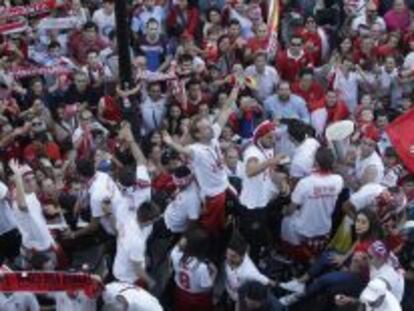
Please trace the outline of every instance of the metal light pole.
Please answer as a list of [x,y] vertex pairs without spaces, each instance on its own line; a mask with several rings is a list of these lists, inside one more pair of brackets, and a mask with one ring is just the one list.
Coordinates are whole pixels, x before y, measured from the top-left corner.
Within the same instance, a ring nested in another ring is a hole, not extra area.
[[[132,73],[131,66],[130,43],[130,29],[128,12],[127,7],[127,0],[115,0],[115,13],[116,25],[117,47],[118,52],[119,80],[121,89],[126,90],[132,88]],[[133,133],[136,139],[139,138],[140,132],[140,126],[138,122],[138,113],[136,105],[131,104],[130,99],[124,99],[122,107],[124,121],[127,120],[131,125]]]
[[128,15],[127,8],[127,0],[115,0],[115,12],[116,26],[117,44],[118,54],[119,74],[119,78],[123,89],[126,83],[131,87],[131,70],[130,47],[130,28]]

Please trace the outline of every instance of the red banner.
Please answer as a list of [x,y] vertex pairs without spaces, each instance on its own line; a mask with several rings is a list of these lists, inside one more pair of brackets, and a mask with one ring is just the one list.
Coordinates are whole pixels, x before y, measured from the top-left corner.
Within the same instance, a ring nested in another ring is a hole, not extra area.
[[30,292],[37,293],[60,292],[74,292],[83,291],[90,299],[100,294],[103,289],[103,284],[97,277],[82,273],[47,272],[4,272],[0,274],[0,292]]
[[409,169],[411,173],[414,173],[414,109],[411,110],[400,116],[396,119],[386,128],[386,132],[390,139],[392,144],[403,163]]
[[48,12],[53,9],[54,9],[56,5],[56,1],[52,0],[48,0],[50,1],[42,1],[28,5],[24,6],[19,6],[5,7],[0,9],[0,16],[3,18],[8,18],[24,16],[29,16],[36,15]]

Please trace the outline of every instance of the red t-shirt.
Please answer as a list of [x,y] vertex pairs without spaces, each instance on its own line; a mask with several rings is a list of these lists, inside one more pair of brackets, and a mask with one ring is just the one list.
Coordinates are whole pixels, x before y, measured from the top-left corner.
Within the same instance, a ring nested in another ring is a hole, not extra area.
[[110,96],[105,96],[104,99],[104,108],[103,113],[102,115],[104,119],[110,121],[121,122],[122,120],[122,113],[120,108],[118,104],[114,98]]
[[303,28],[297,32],[297,36],[298,34],[302,38],[305,45],[310,43],[311,44],[317,49],[313,51],[315,52],[309,53],[309,54],[315,66],[317,66],[320,64],[321,58],[322,45],[322,41],[318,33],[316,32],[311,32],[304,28]]
[[399,52],[398,48],[393,48],[386,44],[383,44],[376,49],[376,54],[377,54],[379,58],[383,59],[389,56],[396,56],[400,53]]
[[185,108],[181,103],[180,107],[181,106],[183,110],[183,113],[187,116],[193,116],[199,112],[199,106],[203,104],[208,104],[206,105],[211,106],[211,98],[209,95],[205,94],[203,94],[201,100],[198,102],[196,102],[192,101],[188,96],[187,99],[187,104]]
[[362,252],[366,253],[371,245],[374,241],[369,239],[367,240],[359,241],[355,246],[353,254],[354,253],[358,252]]
[[378,58],[377,48],[372,48],[370,52],[368,53],[366,53],[360,49],[355,49],[352,56],[353,56],[354,63],[362,66],[368,61],[370,61],[375,62]]
[[308,66],[313,66],[312,59],[305,52],[297,58],[293,58],[288,52],[288,50],[280,52],[276,60],[276,66],[280,74],[282,79],[292,83],[297,79],[299,74],[300,70]]
[[348,118],[349,115],[349,111],[345,103],[341,101],[337,101],[336,105],[333,107],[326,107],[328,114],[328,123],[330,123],[343,120]]
[[49,142],[43,145],[42,144],[43,149],[38,149],[34,144],[30,144],[24,148],[24,157],[28,162],[32,161],[41,156],[47,156],[49,159],[57,161],[62,159],[61,153],[59,148],[57,144],[53,142]]
[[313,81],[309,89],[310,90],[303,90],[300,86],[300,85],[299,81],[294,82],[291,87],[293,93],[297,95],[302,97],[306,101],[308,109],[311,112],[317,109],[325,107],[324,106],[324,91],[322,87],[317,82]]
[[165,191],[169,193],[173,193],[176,189],[176,186],[173,180],[173,178],[171,174],[166,173],[162,173],[152,179],[152,189],[156,192]]
[[394,234],[386,237],[384,241],[385,244],[389,250],[394,250],[404,245],[404,238],[399,234]]
[[268,37],[260,39],[255,37],[252,38],[247,41],[247,48],[251,50],[252,53],[254,53],[260,50],[266,50],[268,45]]

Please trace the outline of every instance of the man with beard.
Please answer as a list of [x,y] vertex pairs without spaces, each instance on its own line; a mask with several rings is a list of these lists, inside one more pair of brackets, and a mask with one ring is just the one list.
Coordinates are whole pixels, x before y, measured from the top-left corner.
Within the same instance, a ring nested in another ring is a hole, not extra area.
[[308,109],[307,109],[305,101],[300,97],[296,95],[291,94],[291,90],[289,82],[284,81],[279,84],[278,90],[276,94],[267,98],[264,103],[265,110],[268,117],[274,119],[299,119],[306,123],[310,123],[310,118]]
[[268,213],[268,203],[277,195],[278,190],[272,179],[273,171],[277,166],[281,164],[284,157],[280,155],[275,155],[274,145],[275,143],[275,125],[270,121],[263,121],[257,128],[254,134],[253,143],[247,147],[243,155],[245,169],[242,182],[243,185],[240,197],[240,202],[243,207],[241,214],[241,222],[242,230],[251,247],[251,255],[254,261],[258,258],[259,252],[261,246],[266,246],[270,230],[267,225]]

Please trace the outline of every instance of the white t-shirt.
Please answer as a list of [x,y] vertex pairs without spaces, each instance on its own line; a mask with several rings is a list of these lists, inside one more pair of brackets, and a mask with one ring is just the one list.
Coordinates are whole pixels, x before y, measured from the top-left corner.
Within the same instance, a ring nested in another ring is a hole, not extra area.
[[358,89],[359,83],[364,80],[359,73],[353,72],[349,72],[347,78],[342,71],[338,69],[335,69],[335,77],[333,85],[334,89],[339,93],[339,99],[345,102],[348,109],[351,113],[354,113],[357,107],[358,103]]
[[106,303],[110,303],[114,301],[118,295],[123,296],[127,301],[129,306],[127,311],[162,311],[163,309],[159,303],[157,299],[148,292],[140,287],[134,286],[130,284],[118,282],[113,282],[106,285],[105,290],[103,294],[103,298]]
[[404,69],[408,69],[412,70],[414,67],[414,52],[410,52],[405,56],[404,63],[403,65]]
[[13,212],[10,207],[9,201],[7,197],[8,192],[8,188],[4,183],[0,181],[0,235],[4,234],[4,233],[8,232],[16,227],[16,223],[15,221]]
[[192,156],[191,163],[193,171],[200,187],[200,190],[202,197],[213,197],[223,192],[227,189],[229,184],[225,168],[224,160],[220,148],[218,138],[221,132],[221,127],[217,124],[213,124],[214,138],[209,145],[198,143],[194,143],[189,146],[192,151]]
[[17,206],[17,201],[12,202],[14,206],[13,208],[18,228],[22,236],[22,245],[28,249],[33,249],[37,251],[45,251],[51,248],[55,243],[55,242],[49,231],[45,218],[43,214],[41,205],[35,193],[25,194],[25,199],[28,210],[26,211],[21,211]]
[[377,269],[371,265],[370,268],[370,279],[378,278],[384,280],[387,284],[390,291],[399,302],[401,302],[404,294],[405,283],[404,276],[402,271],[397,271],[391,264],[387,263]]
[[[243,185],[240,197],[240,203],[249,209],[264,208],[269,202],[273,196],[277,194],[277,188],[271,179],[271,175],[270,168],[268,168],[256,176],[248,177],[246,173],[245,173],[242,181]],[[258,163],[262,163],[274,156],[274,149],[262,149],[258,146],[252,143],[245,151],[243,156],[244,162],[244,167],[247,167],[247,163],[252,159],[257,159]]]
[[320,144],[316,139],[312,138],[306,138],[304,142],[296,148],[294,152],[290,168],[290,176],[298,178],[304,177],[310,175],[314,167],[315,155],[320,145]]
[[84,293],[79,293],[73,298],[69,297],[66,293],[63,292],[53,293],[56,303],[56,311],[96,311],[96,300],[88,298]]
[[238,301],[238,291],[240,287],[244,285],[248,281],[257,281],[265,285],[269,285],[269,278],[261,273],[257,268],[247,253],[243,260],[241,265],[235,269],[231,267],[225,262],[225,277],[226,275],[225,284],[227,292],[233,301]]
[[201,211],[201,199],[199,195],[199,189],[196,183],[192,182],[188,187],[178,193],[174,198],[168,205],[165,211],[164,216],[164,220],[167,228],[175,233],[181,233],[185,231],[190,220],[196,220],[199,218]]
[[141,205],[143,203],[151,200],[151,180],[148,171],[147,167],[144,165],[139,165],[136,169],[136,184],[132,193],[121,193],[122,198],[121,203],[117,206],[116,211],[116,217],[117,225],[118,227],[118,222],[122,222],[122,221],[131,217],[135,218],[138,209]]
[[383,162],[378,154],[374,151],[371,155],[364,159],[357,158],[357,160],[355,164],[355,174],[358,179],[361,180],[363,176],[366,169],[370,167],[375,167],[377,171],[377,174],[375,179],[374,182],[380,183],[382,180],[384,176],[384,170],[385,170]]
[[383,303],[378,307],[373,308],[367,304],[365,304],[365,311],[402,311],[401,305],[398,301],[390,291],[387,291]]
[[226,164],[225,169],[228,177],[236,177],[241,179],[244,177],[245,171],[244,163],[242,161],[238,161],[234,170],[227,165]]
[[356,211],[358,211],[364,208],[373,206],[377,197],[386,189],[385,187],[379,184],[375,183],[369,183],[364,185],[358,190],[358,191],[352,194],[350,198],[350,202],[353,204],[356,209]]
[[332,174],[327,175],[323,174],[315,173],[300,180],[294,190],[291,197],[293,203],[301,207],[291,215],[284,218],[282,222],[282,239],[294,244],[301,243],[296,238],[292,239],[290,237],[291,234],[296,234],[308,238],[322,236],[330,232],[332,225],[332,215],[334,211],[338,195],[342,191],[344,184],[343,178],[340,175]]
[[[92,183],[88,191],[90,196],[90,204],[92,216],[96,218],[100,218],[100,223],[107,233],[114,235],[116,234],[115,222],[116,208],[122,204],[122,196],[116,184],[113,180],[108,174],[101,172],[96,172]],[[104,210],[103,202],[107,200],[111,201],[110,207],[107,208],[111,210]]]
[[190,293],[205,293],[211,291],[213,287],[214,281],[213,277],[210,272],[207,263],[201,262],[196,258],[190,257],[183,261],[181,260],[184,254],[177,245],[172,251],[170,256],[175,275],[174,279],[177,286],[183,290]]
[[34,294],[28,293],[20,292],[18,293],[14,293],[9,296],[5,295],[4,293],[0,293],[0,310],[3,311],[39,311],[40,307],[38,302]]
[[93,15],[92,20],[95,24],[97,24],[100,34],[106,37],[108,36],[111,31],[115,29],[115,12],[112,12],[112,14],[108,15],[105,12],[103,8],[96,10]]
[[145,268],[146,242],[152,231],[152,226],[147,226],[141,229],[135,217],[124,221],[122,225],[118,227],[117,248],[113,269],[113,273],[116,279],[122,282],[133,284],[138,280],[135,270],[135,266],[138,262]]

